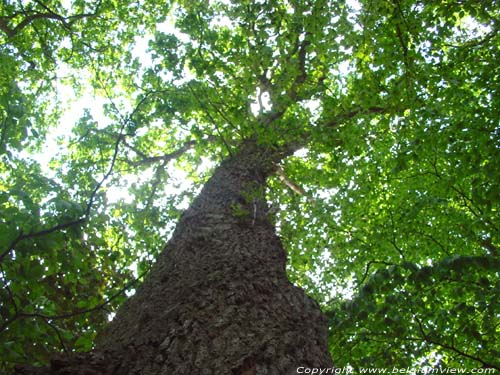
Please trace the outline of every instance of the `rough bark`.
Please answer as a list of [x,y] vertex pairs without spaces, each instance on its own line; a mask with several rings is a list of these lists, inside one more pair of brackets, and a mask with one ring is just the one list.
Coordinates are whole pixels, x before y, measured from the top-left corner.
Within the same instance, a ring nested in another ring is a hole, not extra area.
[[95,352],[53,361],[51,368],[31,373],[50,374],[155,374],[271,375],[296,374],[298,366],[313,367],[332,367],[331,359],[327,349],[327,322],[316,303],[288,281],[285,272],[286,254],[272,224],[267,217],[267,207],[263,195],[266,177],[273,172],[275,164],[284,154],[272,152],[249,142],[234,156],[221,163],[196,199],[182,216],[173,235],[144,283],[137,291],[119,310],[116,316],[99,338]]

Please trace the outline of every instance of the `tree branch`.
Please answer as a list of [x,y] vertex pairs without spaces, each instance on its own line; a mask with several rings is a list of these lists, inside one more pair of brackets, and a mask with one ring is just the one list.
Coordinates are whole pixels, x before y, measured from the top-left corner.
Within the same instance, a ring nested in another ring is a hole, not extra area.
[[279,179],[294,192],[302,196],[306,196],[309,202],[313,202],[314,200],[312,197],[308,196],[306,191],[301,187],[287,177],[282,167],[278,165],[276,169],[276,173]]
[[40,237],[61,230],[80,224],[84,223],[87,219],[84,217],[78,219],[64,223],[56,225],[46,229],[35,232],[25,234],[21,231],[18,236],[14,239],[5,251],[0,254],[0,264],[2,263],[4,258],[17,246],[17,244],[24,240],[29,239]]
[[230,156],[233,156],[231,148],[223,136],[221,131],[220,131],[219,127],[209,111],[196,93],[189,82],[188,83],[188,87],[192,94],[195,99],[197,100],[201,107],[205,112],[208,117],[213,124],[219,136],[223,142]]
[[486,237],[481,243],[482,246],[489,251],[492,256],[498,256],[499,254],[498,248],[492,243],[492,241],[491,237]]
[[375,106],[365,109],[362,108],[350,110],[350,111],[340,114],[334,118],[319,125],[320,127],[334,128],[340,125],[346,121],[351,119],[359,115],[364,114],[372,114],[387,113],[388,109],[382,107]]
[[425,331],[422,322],[418,317],[418,315],[414,312],[410,305],[410,310],[412,313],[414,318],[417,323],[418,329],[422,335],[422,339],[431,344],[447,349],[464,357],[478,362],[482,364],[486,368],[492,368],[500,370],[500,367],[494,364],[486,362],[480,358],[469,354],[451,345],[445,344],[431,338]]
[[9,27],[7,23],[7,17],[0,17],[0,29],[5,32],[6,35],[11,38],[15,36],[32,22],[38,19],[54,19],[66,24],[65,19],[61,16],[56,14],[48,13],[36,13],[27,16],[19,23],[13,28]]
[[363,284],[368,276],[369,271],[371,266],[375,264],[382,264],[386,266],[393,266],[396,264],[392,263],[383,261],[373,260],[371,260],[366,264],[364,273],[361,279],[357,284],[355,287],[357,289]]
[[[123,139],[123,144],[138,154],[142,159],[135,161],[125,160],[125,162],[135,167],[139,166],[148,165],[160,162],[166,163],[179,157],[186,152],[193,148],[199,141],[193,140],[187,141],[178,149],[170,153],[162,155],[156,156],[148,156],[141,151],[135,147],[129,144]],[[217,138],[214,136],[209,136],[206,140],[210,142],[215,140]]]
[[93,13],[87,13],[77,14],[65,17],[55,12],[38,0],[34,1],[47,11],[45,12],[39,12],[27,15],[13,28],[8,25],[8,21],[17,15],[5,16],[0,17],[0,30],[2,31],[10,38],[14,37],[33,22],[38,19],[58,20],[67,30],[70,30],[72,24],[79,19],[91,17],[95,17],[101,4],[101,1],[98,2]]
[[2,332],[12,323],[16,320],[22,318],[38,318],[43,319],[46,323],[50,325],[50,320],[55,320],[68,319],[76,316],[93,312],[102,309],[134,285],[148,273],[150,269],[147,269],[136,278],[128,283],[122,288],[103,302],[97,305],[87,309],[79,310],[73,312],[65,313],[54,315],[46,315],[38,312],[32,313],[16,312],[15,316],[9,320],[8,320],[0,326],[0,332]]
[[36,238],[62,230],[71,227],[85,223],[88,219],[96,196],[98,192],[106,180],[108,179],[112,172],[118,156],[120,142],[123,140],[123,131],[126,124],[127,123],[123,122],[117,139],[114,146],[114,150],[111,162],[107,172],[104,175],[100,181],[96,184],[89,197],[83,216],[77,219],[64,223],[55,225],[46,229],[35,232],[25,234],[21,231],[18,236],[14,239],[5,251],[0,254],[0,265],[6,256],[22,241],[28,239]]

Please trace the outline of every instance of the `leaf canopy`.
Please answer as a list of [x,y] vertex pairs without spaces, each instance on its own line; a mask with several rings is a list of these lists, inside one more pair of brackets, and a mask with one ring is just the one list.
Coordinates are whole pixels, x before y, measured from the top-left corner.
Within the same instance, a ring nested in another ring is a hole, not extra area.
[[330,320],[330,347],[336,366],[500,367],[500,291],[499,228],[500,179],[499,80],[499,11],[495,1],[472,2],[395,0],[345,1],[179,1],[169,4],[153,1],[29,1],[4,1],[0,6],[0,302],[1,371],[8,371],[17,363],[44,364],[53,351],[91,350],[94,335],[147,272],[174,227],[177,218],[208,177],[215,164],[236,150],[242,140],[252,138],[269,147],[292,144],[302,149],[283,161],[266,194],[272,206],[278,208],[273,218],[289,254],[289,278],[319,301]]

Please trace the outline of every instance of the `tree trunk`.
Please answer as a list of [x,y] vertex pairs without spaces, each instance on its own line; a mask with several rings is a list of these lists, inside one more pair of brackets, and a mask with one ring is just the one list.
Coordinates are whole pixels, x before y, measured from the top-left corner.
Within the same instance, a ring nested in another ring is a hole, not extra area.
[[285,272],[286,254],[267,215],[268,210],[264,197],[265,181],[283,155],[247,142],[238,153],[222,162],[195,200],[182,216],[173,235],[145,281],[137,291],[119,310],[115,318],[98,339],[96,350],[92,354],[78,355],[71,360],[55,360],[46,374],[78,373],[109,374],[208,374],[269,375],[297,374],[297,367],[332,367],[327,347],[327,323],[316,302],[288,281]]

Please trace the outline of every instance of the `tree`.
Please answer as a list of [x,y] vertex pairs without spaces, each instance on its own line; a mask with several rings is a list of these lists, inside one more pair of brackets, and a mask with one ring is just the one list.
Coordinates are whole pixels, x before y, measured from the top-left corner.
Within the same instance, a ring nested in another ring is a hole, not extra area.
[[[500,368],[499,327],[500,310],[498,169],[495,164],[500,148],[498,105],[498,12],[494,2],[336,1],[178,2],[168,8],[151,0],[140,5],[102,0],[96,4],[75,1],[69,9],[56,2],[5,3],[0,17],[2,70],[0,112],[2,124],[0,147],[2,155],[0,194],[2,303],[0,307],[3,369],[9,371],[17,364],[46,365],[53,351],[64,352],[44,370],[24,369],[33,373],[94,372],[143,373],[296,373],[296,367],[331,367],[328,348],[337,366]],[[32,159],[62,115],[49,92],[61,81],[62,67],[80,72],[87,80],[73,76],[65,80],[83,93],[89,85],[104,102],[105,121],[86,110],[61,143],[65,150],[51,160],[52,173]],[[194,184],[178,192],[164,187],[175,181],[176,167]],[[134,56],[133,47],[140,35],[149,36],[149,58]],[[127,185],[129,195],[117,200],[112,195]],[[111,324],[106,324],[107,316],[121,305]],[[135,295],[125,302],[125,291],[134,288]],[[328,320],[324,318],[312,297],[318,301]]]

